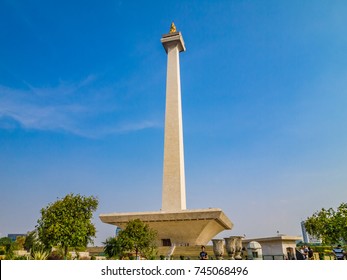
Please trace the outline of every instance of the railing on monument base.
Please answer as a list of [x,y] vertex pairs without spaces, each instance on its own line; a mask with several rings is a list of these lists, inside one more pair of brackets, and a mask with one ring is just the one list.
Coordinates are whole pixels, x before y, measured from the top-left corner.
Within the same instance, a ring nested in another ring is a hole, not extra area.
[[279,255],[263,255],[263,260],[285,260],[287,259],[285,255],[281,254]]

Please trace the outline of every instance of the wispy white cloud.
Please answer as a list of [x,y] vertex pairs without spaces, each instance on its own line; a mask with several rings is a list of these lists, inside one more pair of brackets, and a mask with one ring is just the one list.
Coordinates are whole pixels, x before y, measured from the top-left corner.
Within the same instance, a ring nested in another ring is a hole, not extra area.
[[116,91],[115,87],[98,87],[93,84],[98,79],[91,75],[81,81],[74,83],[61,82],[55,87],[35,87],[26,83],[27,89],[16,89],[0,85],[0,127],[4,129],[13,128],[14,123],[28,129],[71,133],[83,137],[98,138],[113,134],[130,132],[160,126],[158,122],[144,119],[136,120],[136,116],[129,119],[120,115],[120,109],[123,105],[121,100],[116,101]]

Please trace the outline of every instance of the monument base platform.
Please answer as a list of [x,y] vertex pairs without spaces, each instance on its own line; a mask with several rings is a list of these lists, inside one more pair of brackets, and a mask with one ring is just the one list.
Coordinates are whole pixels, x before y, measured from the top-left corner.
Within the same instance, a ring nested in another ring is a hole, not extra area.
[[162,211],[154,212],[115,213],[106,214],[102,214],[99,216],[102,222],[114,225],[124,229],[126,225],[130,220],[139,219],[147,224],[158,233],[157,238],[158,246],[169,246],[173,244],[180,246],[206,245],[212,238],[223,230],[232,229],[233,224],[223,212],[220,208],[211,208],[207,209],[185,210],[174,212],[166,212]]

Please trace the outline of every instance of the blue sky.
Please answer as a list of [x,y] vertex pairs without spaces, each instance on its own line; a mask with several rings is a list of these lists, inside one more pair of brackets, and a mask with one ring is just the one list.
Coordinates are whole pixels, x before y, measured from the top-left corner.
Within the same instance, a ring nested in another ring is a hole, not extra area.
[[34,230],[41,208],[70,192],[98,196],[100,205],[93,218],[98,232],[97,245],[113,234],[115,228],[99,221],[98,215],[104,213],[160,210],[161,205],[166,67],[166,54],[160,42],[161,36],[168,32],[172,20],[183,34],[187,51],[180,56],[187,199],[187,208],[221,207],[234,224],[234,230],[224,232],[220,236],[243,234],[250,238],[276,235],[277,231],[291,235],[300,235],[300,221],[323,207],[336,207],[347,200],[347,51],[347,3],[343,1],[40,1],[1,0],[0,5],[0,175],[1,200],[0,236]]

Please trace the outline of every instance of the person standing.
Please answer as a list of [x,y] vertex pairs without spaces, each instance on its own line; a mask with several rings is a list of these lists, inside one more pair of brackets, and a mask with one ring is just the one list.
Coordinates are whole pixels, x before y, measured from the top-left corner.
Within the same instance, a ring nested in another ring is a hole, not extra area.
[[200,258],[200,260],[206,260],[208,259],[208,255],[206,251],[205,250],[205,246],[201,246],[201,251],[199,256]]
[[303,248],[305,260],[309,259],[308,258],[308,251],[309,251],[307,246],[305,245]]
[[313,250],[309,245],[308,250],[308,259],[310,260],[314,260],[314,257]]
[[335,256],[336,260],[344,260],[344,249],[343,251],[342,247],[340,243],[336,248],[333,249],[333,252]]
[[306,260],[307,258],[307,250],[306,246],[302,246],[300,250],[301,255],[302,253],[303,260]]

